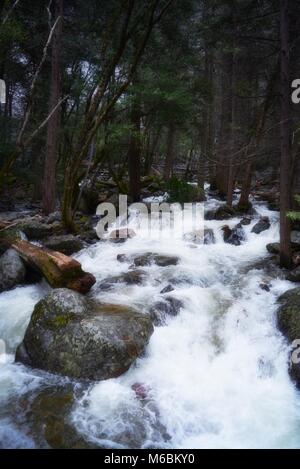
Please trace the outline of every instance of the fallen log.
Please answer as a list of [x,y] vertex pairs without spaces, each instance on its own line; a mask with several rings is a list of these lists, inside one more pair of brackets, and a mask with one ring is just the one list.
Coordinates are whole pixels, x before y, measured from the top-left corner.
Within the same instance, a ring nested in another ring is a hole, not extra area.
[[24,240],[15,240],[11,243],[11,247],[15,250],[24,261],[27,264],[41,274],[53,288],[68,288],[77,292],[85,294],[92,288],[96,281],[95,277],[91,274],[83,271],[80,263],[74,259],[56,251],[52,251],[48,249],[39,247]]

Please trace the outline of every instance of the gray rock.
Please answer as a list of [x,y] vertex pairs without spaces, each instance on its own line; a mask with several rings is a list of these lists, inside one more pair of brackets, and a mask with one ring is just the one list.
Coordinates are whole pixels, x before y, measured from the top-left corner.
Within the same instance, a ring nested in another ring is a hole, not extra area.
[[261,217],[261,218],[258,223],[255,224],[251,231],[252,232],[256,234],[260,234],[260,233],[269,229],[271,225],[268,217]]
[[251,219],[246,217],[245,217],[241,220],[240,224],[241,222],[241,225],[245,225],[244,226],[252,224],[251,223]]
[[141,270],[134,270],[115,276],[109,277],[105,279],[100,283],[99,288],[101,290],[108,290],[120,284],[133,285],[138,285],[142,284],[145,278],[145,272]]
[[66,255],[70,255],[83,249],[84,245],[83,241],[77,237],[73,235],[62,235],[58,236],[54,236],[47,239],[43,243],[45,247],[52,250],[61,252]]
[[31,240],[38,240],[46,238],[54,234],[60,234],[62,231],[62,225],[57,222],[50,224],[43,223],[39,221],[35,220],[25,220],[18,225],[19,229]]
[[[280,243],[278,242],[276,243],[269,243],[266,247],[267,251],[272,254],[279,254],[280,252]],[[297,242],[292,242],[291,245],[293,254],[294,253],[297,253],[295,252],[300,251],[300,244],[296,243]]]
[[204,230],[194,230],[190,232],[184,234],[184,239],[189,242],[192,242],[196,244],[203,244],[207,245],[216,243],[215,242],[215,238],[213,230],[209,228],[204,228]]
[[158,326],[162,326],[166,324],[167,317],[174,317],[178,315],[180,310],[183,306],[183,302],[173,297],[169,296],[160,301],[156,302],[150,310],[150,317],[154,325]]
[[230,229],[227,225],[223,227],[222,227],[224,242],[230,244],[237,246],[241,245],[241,242],[245,240],[246,236],[242,226],[243,225],[239,224],[232,229]]
[[[286,292],[280,297],[278,301],[280,305],[277,315],[278,321],[278,326],[280,330],[291,344],[296,340],[300,338],[300,288],[296,288]],[[296,382],[299,388],[300,386],[300,363],[296,363],[295,361],[291,360],[289,369],[291,376]]]
[[278,243],[269,243],[266,247],[267,251],[271,254],[279,254],[280,250],[280,244]]
[[8,249],[0,258],[0,292],[6,291],[11,289],[20,284],[25,280],[26,270],[24,265],[18,254],[12,249]]
[[295,243],[299,244],[300,247],[300,231],[293,230],[291,233],[291,240],[294,244]]
[[226,205],[222,205],[216,210],[208,211],[205,215],[205,219],[208,220],[226,220],[231,218],[235,216],[236,212],[233,208]]
[[131,239],[135,237],[137,235],[136,234],[133,229],[122,228],[124,229],[120,229],[112,231],[109,236],[109,240],[110,242],[119,243],[123,243],[128,240],[126,239]]
[[300,266],[299,266],[294,269],[288,272],[287,277],[286,275],[287,280],[294,282],[300,282]]
[[168,284],[170,285],[168,285],[162,290],[161,290],[160,294],[163,294],[168,293],[174,291],[174,287],[173,289],[172,285]]
[[48,224],[52,224],[56,222],[61,222],[62,220],[61,212],[57,211],[52,213],[47,217],[47,222]]
[[152,265],[150,264],[155,264],[161,267],[171,266],[172,265],[173,266],[178,264],[180,259],[176,256],[170,256],[151,253],[145,253],[145,254],[138,256],[133,259],[133,262],[136,267],[147,266]]
[[36,305],[22,343],[17,349],[16,360],[32,367],[42,369],[49,372],[77,379],[100,380],[109,379],[123,374],[139,356],[143,353],[153,331],[153,327],[150,318],[124,306],[116,305],[108,305],[91,302],[85,297],[75,292],[65,289],[58,289],[53,291]]

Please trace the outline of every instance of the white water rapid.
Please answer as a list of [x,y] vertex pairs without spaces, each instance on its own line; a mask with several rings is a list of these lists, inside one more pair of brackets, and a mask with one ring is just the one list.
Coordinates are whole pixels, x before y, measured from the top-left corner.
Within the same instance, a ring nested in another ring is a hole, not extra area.
[[[151,252],[180,256],[180,262],[177,266],[161,267],[154,265],[143,268],[148,274],[145,284],[132,286],[118,286],[110,291],[101,292],[95,285],[93,295],[106,302],[132,306],[145,314],[160,297],[159,292],[170,283],[170,279],[176,279],[175,290],[169,294],[182,301],[184,306],[177,317],[170,317],[166,326],[156,328],[145,353],[122,377],[89,385],[76,400],[68,418],[86,440],[101,447],[124,448],[300,448],[300,396],[288,375],[288,346],[276,327],[276,301],[279,295],[295,285],[255,268],[255,262],[267,257],[266,244],[278,240],[278,214],[256,203],[257,217],[249,226],[245,226],[246,239],[240,247],[224,243],[220,229],[225,221],[206,221],[205,225],[215,231],[216,243],[209,245],[195,245],[179,236],[164,238],[160,241],[149,239],[145,232],[134,227],[137,237],[120,244],[100,242],[76,255],[85,270],[94,274],[98,280],[127,271],[131,264],[118,262],[117,254],[129,255]],[[65,380],[14,363],[14,353],[23,336],[35,303],[46,293],[47,287],[43,285],[21,287],[0,295],[0,338],[6,341],[7,353],[0,364],[0,447],[37,447],[37,442],[27,433],[26,420],[22,423],[15,418],[16,404],[24,395]],[[250,232],[260,215],[268,215],[272,223],[270,229],[258,235]],[[132,388],[137,383],[142,386],[147,398],[140,399]],[[219,203],[211,198],[205,208],[213,208]],[[259,286],[263,283],[269,284],[271,291],[266,291]],[[241,220],[236,218],[227,222],[231,227]]]

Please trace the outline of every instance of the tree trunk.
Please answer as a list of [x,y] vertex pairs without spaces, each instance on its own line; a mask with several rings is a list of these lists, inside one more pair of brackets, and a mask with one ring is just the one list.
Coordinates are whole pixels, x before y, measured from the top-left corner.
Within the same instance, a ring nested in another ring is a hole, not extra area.
[[164,177],[165,181],[169,181],[170,177],[172,176],[173,170],[174,155],[175,137],[175,127],[174,123],[170,123],[168,131],[167,140],[166,157],[164,171]]
[[[56,200],[56,166],[58,154],[58,146],[59,126],[60,112],[58,108],[57,110],[52,116],[48,123],[47,130],[46,152],[44,170],[43,193],[43,212],[47,215],[55,210]],[[62,46],[62,19],[58,25],[53,40],[52,49],[51,84],[49,113],[56,106],[60,98],[60,53]],[[59,17],[63,18],[63,0],[56,0],[55,5],[55,20]]]
[[50,249],[41,248],[26,241],[22,240],[15,240],[11,245],[11,246],[27,264],[43,275],[52,288],[68,288],[83,294],[88,292],[96,282],[95,277],[91,274],[83,271],[80,263],[74,259],[59,252],[48,250]]
[[291,150],[290,133],[291,129],[290,110],[290,72],[289,49],[289,0],[281,0],[281,152],[280,175],[280,262],[282,267],[291,268],[291,244],[290,235],[291,225],[286,213],[290,210],[291,204]]
[[131,118],[131,123],[132,127],[129,146],[128,155],[129,183],[129,192],[133,202],[139,202],[141,197],[141,137],[140,133],[141,127],[141,112],[139,98],[138,96],[134,96],[132,101]]

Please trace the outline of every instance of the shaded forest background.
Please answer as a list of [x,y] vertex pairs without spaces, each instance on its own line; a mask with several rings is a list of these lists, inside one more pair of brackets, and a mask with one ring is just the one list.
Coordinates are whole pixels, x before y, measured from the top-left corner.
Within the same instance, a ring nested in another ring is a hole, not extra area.
[[239,210],[246,212],[250,209],[249,196],[254,184],[268,181],[278,191],[280,175],[282,262],[288,266],[290,255],[289,223],[285,212],[298,206],[293,194],[300,194],[300,105],[291,104],[291,81],[300,77],[300,5],[298,1],[276,0],[151,0],[147,1],[123,0],[98,1],[54,0],[21,0],[17,1],[0,1],[0,77],[6,81],[6,104],[0,108],[0,172],[1,210],[8,210],[16,200],[41,204],[44,213],[49,214],[60,208],[65,228],[70,231],[77,229],[74,221],[77,209],[92,213],[108,188],[115,186],[120,193],[129,193],[131,201],[138,201],[153,191],[166,190],[187,199],[191,195],[185,181],[198,182],[198,192],[191,197],[202,201],[204,182],[208,182],[232,208],[235,187],[240,187]]

